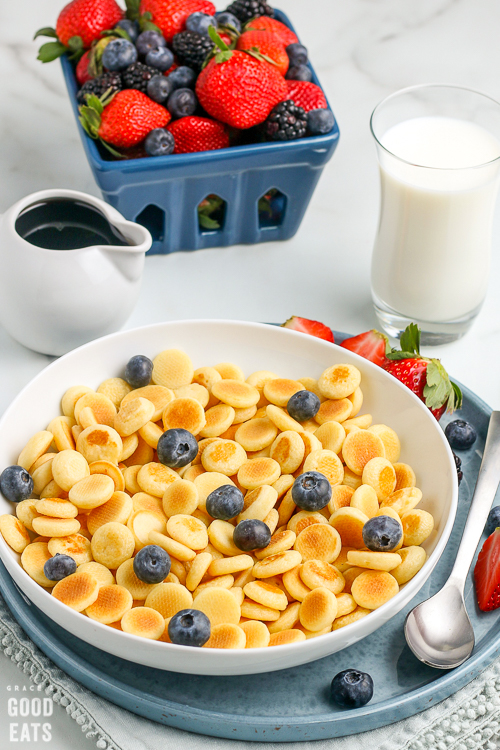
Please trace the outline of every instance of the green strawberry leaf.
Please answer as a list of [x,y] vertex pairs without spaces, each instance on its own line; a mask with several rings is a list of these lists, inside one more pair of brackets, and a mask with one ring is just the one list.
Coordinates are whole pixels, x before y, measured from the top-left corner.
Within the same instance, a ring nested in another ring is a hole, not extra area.
[[84,53],[84,47],[83,42],[80,36],[74,36],[69,39],[68,44],[68,50],[69,52],[68,57],[70,60],[77,61],[81,58]]
[[276,66],[278,65],[273,59],[261,52],[257,47],[252,47],[254,48],[242,50],[252,56],[258,60],[267,62]]
[[93,107],[86,105],[82,105],[80,108],[81,115],[85,120],[88,126],[87,132],[91,131],[90,136],[97,139],[98,131],[101,122],[101,118],[99,114]]
[[99,138],[99,139],[101,143],[111,154],[117,158],[121,159],[125,159],[126,157],[115,149],[101,138]]
[[128,41],[132,41],[129,35],[124,29],[117,27],[117,28],[101,31],[101,37],[120,37],[125,39]]
[[410,359],[420,359],[420,357],[415,357],[414,353],[410,351],[401,351],[393,349],[393,350],[386,351],[386,358],[392,361],[396,361]]
[[53,61],[61,56],[66,53],[67,49],[65,45],[58,41],[54,42],[48,42],[44,44],[40,47],[39,52],[37,59],[43,63],[47,63]]
[[226,43],[225,43],[217,32],[214,26],[208,26],[208,32],[211,39],[214,43],[220,50],[224,52],[229,51],[229,48]]
[[94,94],[87,94],[86,99],[87,105],[94,110],[100,115],[102,114],[104,107],[102,101]]
[[401,349],[411,352],[418,355],[420,354],[420,330],[417,324],[413,323],[410,323],[400,337],[400,343]]
[[157,25],[152,22],[153,17],[151,11],[147,11],[141,15],[139,19],[139,24],[141,31],[155,31],[161,34],[161,29]]
[[201,227],[212,230],[220,228],[220,223],[200,211],[199,212],[199,223]]
[[135,21],[139,19],[140,15],[140,0],[125,0],[126,10],[126,17],[130,20]]
[[40,36],[44,36],[53,38],[58,39],[57,34],[54,28],[50,27],[45,27],[40,29],[34,34],[33,40]]
[[90,137],[94,139],[96,137],[89,124],[83,114],[81,114],[78,119],[82,127],[89,136]]
[[450,380],[453,391],[453,403],[450,410],[451,412],[455,409],[460,409],[462,405],[463,401],[463,395],[461,390],[458,385],[454,382]]

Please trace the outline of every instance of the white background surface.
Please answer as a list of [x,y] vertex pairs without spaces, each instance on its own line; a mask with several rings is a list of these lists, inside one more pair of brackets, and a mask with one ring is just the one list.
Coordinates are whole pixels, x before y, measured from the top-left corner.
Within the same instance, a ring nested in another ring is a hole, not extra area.
[[[374,106],[389,93],[408,85],[433,82],[454,83],[480,89],[500,100],[500,9],[496,0],[281,0],[279,6],[290,16],[309,52],[341,128],[338,150],[324,172],[298,235],[287,243],[256,245],[152,257],[147,260],[142,295],[127,327],[173,319],[207,317],[283,322],[292,314],[321,320],[339,330],[358,332],[376,325],[369,293],[370,256],[378,215],[378,171],[367,120]],[[57,62],[44,66],[35,59],[38,43],[29,41],[34,30],[55,24],[62,0],[2,0],[0,10],[0,212],[25,195],[41,188],[64,187],[99,194],[86,162]],[[497,209],[490,286],[487,300],[471,332],[458,343],[432,350],[432,356],[441,356],[449,372],[494,407],[500,407],[500,251],[500,215]],[[51,742],[24,743],[8,741],[7,695],[7,686],[30,684],[23,674],[8,660],[0,656],[0,750],[23,746],[61,750],[93,747],[61,707],[54,706]],[[30,352],[10,339],[0,325],[0,413],[21,388],[49,361],[46,357]],[[453,267],[441,283],[453,285]]]

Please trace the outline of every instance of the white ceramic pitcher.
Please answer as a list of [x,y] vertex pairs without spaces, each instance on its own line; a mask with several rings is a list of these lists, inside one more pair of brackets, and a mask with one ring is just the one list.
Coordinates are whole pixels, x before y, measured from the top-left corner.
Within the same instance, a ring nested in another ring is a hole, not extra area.
[[[30,349],[46,354],[60,355],[91,340],[119,329],[131,314],[138,297],[146,252],[152,244],[151,234],[143,226],[126,220],[118,211],[100,199],[77,191],[52,189],[34,193],[17,202],[0,219],[0,322],[12,337]],[[48,201],[76,201],[97,210],[110,226],[110,231],[121,239],[122,244],[92,244],[74,249],[60,249],[41,247],[23,238],[19,232],[19,216],[21,225],[29,211]]]

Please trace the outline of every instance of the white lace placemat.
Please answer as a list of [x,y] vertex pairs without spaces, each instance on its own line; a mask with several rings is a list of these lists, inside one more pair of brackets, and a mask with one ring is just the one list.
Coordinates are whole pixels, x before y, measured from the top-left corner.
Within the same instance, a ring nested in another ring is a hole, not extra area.
[[[37,648],[13,618],[0,595],[0,643],[3,651],[36,685],[42,685],[44,691],[57,703],[63,706],[88,737],[94,739],[98,750],[157,750],[161,748],[180,750],[248,750],[250,743],[197,735],[157,724],[118,707],[93,693],[68,676]],[[300,743],[301,748],[313,750],[358,750],[363,746],[375,750],[500,750],[500,658],[477,678],[453,696],[424,712],[405,720],[380,729],[344,738]],[[287,743],[254,743],[255,750],[290,750],[291,745]]]

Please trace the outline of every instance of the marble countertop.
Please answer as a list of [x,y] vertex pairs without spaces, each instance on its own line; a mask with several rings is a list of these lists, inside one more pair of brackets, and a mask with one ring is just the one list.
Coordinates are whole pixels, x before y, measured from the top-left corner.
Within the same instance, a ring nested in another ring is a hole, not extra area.
[[[165,320],[205,317],[282,322],[293,314],[320,320],[339,330],[358,332],[376,326],[369,285],[371,251],[377,223],[379,194],[377,160],[368,125],[370,112],[381,99],[397,89],[419,83],[439,82],[459,84],[482,90],[500,100],[500,47],[498,40],[500,9],[496,0],[355,0],[343,3],[330,0],[281,0],[280,7],[291,17],[306,46],[339,123],[341,136],[337,151],[325,169],[298,234],[289,242],[208,250],[147,258],[141,297],[127,328]],[[0,213],[24,195],[44,188],[63,187],[99,194],[84,155],[58,63],[43,65],[35,59],[39,41],[30,41],[33,30],[55,23],[62,0],[17,0],[0,8]],[[500,408],[500,294],[500,212],[496,212],[490,286],[486,301],[469,335],[453,344],[426,351],[442,358],[449,372],[493,407]],[[0,326],[0,414],[19,391],[50,359],[19,346]],[[61,725],[80,744],[80,732],[61,711]],[[8,675],[0,666],[0,687],[8,679],[22,683],[22,673]],[[453,283],[453,268],[442,284]]]

